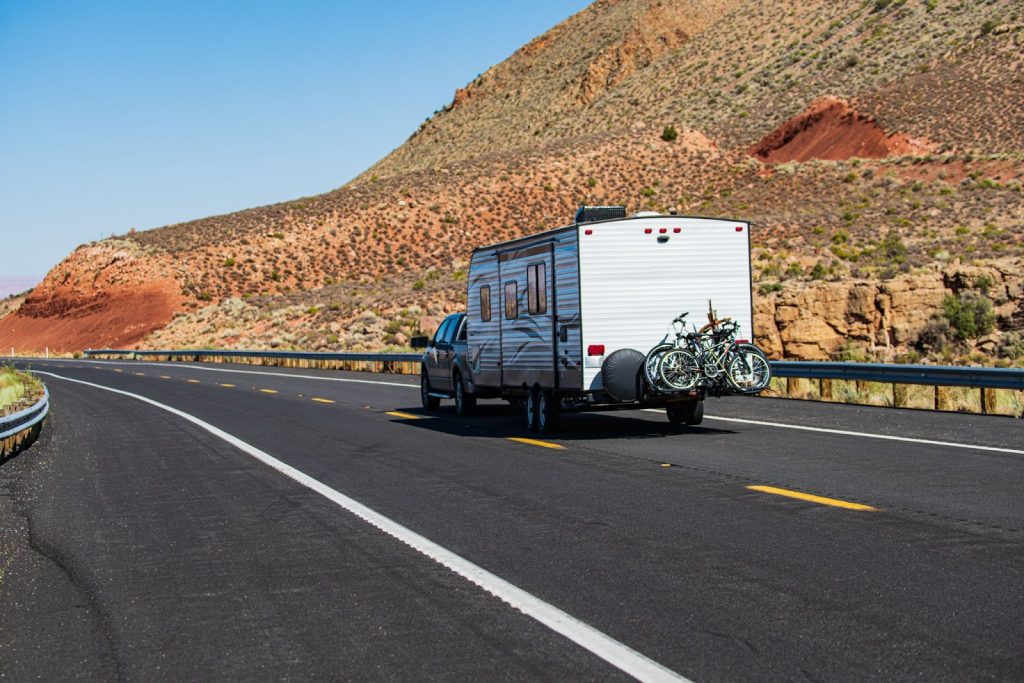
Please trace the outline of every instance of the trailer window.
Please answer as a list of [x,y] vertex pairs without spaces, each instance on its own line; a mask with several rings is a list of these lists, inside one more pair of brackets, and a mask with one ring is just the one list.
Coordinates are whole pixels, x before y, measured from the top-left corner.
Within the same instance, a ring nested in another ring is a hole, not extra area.
[[491,320],[491,310],[490,287],[489,285],[480,286],[480,321],[487,322]]
[[505,299],[505,317],[510,320],[518,317],[517,281],[510,281],[505,283],[504,297]]
[[544,263],[528,265],[527,274],[528,300],[528,312],[531,314],[542,314],[546,312],[546,267]]

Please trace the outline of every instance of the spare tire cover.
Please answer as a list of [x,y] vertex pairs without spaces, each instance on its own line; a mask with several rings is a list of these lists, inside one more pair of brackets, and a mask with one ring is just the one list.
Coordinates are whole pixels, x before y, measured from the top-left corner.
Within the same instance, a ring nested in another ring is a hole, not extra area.
[[620,349],[607,356],[602,364],[602,378],[605,389],[616,399],[620,401],[632,401],[637,399],[638,377],[645,360],[644,354],[634,349]]

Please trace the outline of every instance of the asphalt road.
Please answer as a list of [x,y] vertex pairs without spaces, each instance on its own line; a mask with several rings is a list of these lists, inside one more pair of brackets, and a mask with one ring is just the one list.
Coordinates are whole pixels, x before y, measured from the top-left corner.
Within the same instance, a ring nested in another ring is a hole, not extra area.
[[[638,411],[565,416],[558,436],[529,444],[518,417],[500,402],[481,402],[479,416],[458,418],[447,403],[435,414],[421,411],[414,377],[238,366],[34,361],[51,391],[53,410],[42,440],[0,470],[0,520],[13,520],[0,535],[0,673],[15,678],[274,678],[503,680],[628,678],[600,643],[592,647],[513,606],[333,500],[286,475],[289,467],[525,592],[538,603],[569,615],[605,639],[692,680],[1021,680],[1024,673],[1024,424],[1014,419],[763,399],[709,399],[704,425],[677,432],[660,413]],[[281,463],[277,470],[203,426],[136,398],[71,380],[127,391],[189,414]],[[826,498],[813,501],[791,498],[792,492]]]

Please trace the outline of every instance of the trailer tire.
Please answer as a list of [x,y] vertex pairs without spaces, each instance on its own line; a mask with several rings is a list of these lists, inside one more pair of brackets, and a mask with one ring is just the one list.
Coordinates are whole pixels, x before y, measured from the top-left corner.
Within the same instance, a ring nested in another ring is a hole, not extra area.
[[698,425],[702,422],[704,414],[704,406],[703,401],[692,400],[694,401],[676,402],[666,404],[666,415],[670,423],[674,425],[684,425],[693,426]]
[[525,425],[528,431],[537,431],[539,427],[539,396],[540,392],[537,386],[529,389],[526,397],[525,408]]
[[603,361],[601,369],[603,385],[606,391],[617,400],[625,402],[634,401],[639,398],[639,385],[643,383],[640,379],[646,359],[644,354],[634,349],[619,349],[611,354]]
[[429,378],[424,367],[421,372],[421,400],[423,409],[429,411],[434,411],[438,409],[440,405],[440,399],[430,395],[430,391]]
[[453,384],[456,413],[461,416],[466,416],[471,415],[475,412],[476,404],[476,397],[466,393],[465,386],[460,373],[456,372],[453,377]]
[[551,433],[557,429],[559,414],[559,401],[557,396],[553,390],[544,389],[539,391],[538,411],[537,409],[538,431],[545,433]]

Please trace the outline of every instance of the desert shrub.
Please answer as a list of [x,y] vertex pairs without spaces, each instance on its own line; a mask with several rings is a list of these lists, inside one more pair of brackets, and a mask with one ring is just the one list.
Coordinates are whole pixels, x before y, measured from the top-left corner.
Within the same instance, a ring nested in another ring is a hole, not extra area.
[[938,351],[948,346],[953,336],[953,332],[949,323],[946,319],[937,318],[932,320],[921,330],[915,343],[915,347],[922,351]]
[[809,274],[811,279],[815,280],[819,280],[824,278],[828,273],[828,269],[823,263],[819,261],[811,269]]
[[234,267],[236,263],[236,259],[230,257],[225,259],[223,263],[224,267],[229,268]]
[[425,282],[422,278],[413,283],[412,289],[416,291],[422,290],[425,286]]
[[1024,359],[1024,332],[1015,332],[1017,331],[1004,334],[998,350],[1000,356],[1011,359]]
[[784,288],[782,284],[778,282],[772,283],[765,283],[761,284],[758,291],[762,295],[766,295],[773,292],[781,292]]
[[993,281],[991,277],[987,275],[983,275],[978,277],[975,283],[975,288],[979,290],[982,294],[987,296],[993,284]]
[[668,142],[672,142],[676,140],[678,136],[678,131],[672,126],[665,126],[662,133],[661,137],[664,141]]
[[976,338],[989,334],[993,329],[995,318],[992,304],[989,299],[972,295],[948,295],[943,302],[943,309],[945,317],[959,340]]
[[893,263],[901,264],[905,262],[907,257],[907,248],[900,236],[895,230],[890,230],[882,241],[878,247],[878,253]]
[[981,26],[980,31],[981,35],[985,36],[990,34],[996,27],[998,25],[996,21],[990,19],[985,21]]

